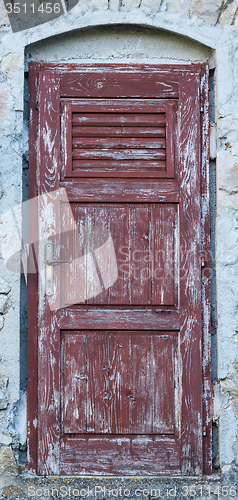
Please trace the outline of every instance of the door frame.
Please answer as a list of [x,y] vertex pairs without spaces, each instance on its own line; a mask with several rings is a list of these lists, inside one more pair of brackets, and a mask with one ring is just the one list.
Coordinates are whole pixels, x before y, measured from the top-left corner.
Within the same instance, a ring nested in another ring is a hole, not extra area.
[[[209,205],[209,122],[208,81],[209,71],[207,63],[186,65],[155,65],[97,64],[51,64],[32,61],[29,65],[29,91],[30,97],[29,101],[30,115],[29,128],[30,136],[29,159],[29,199],[34,198],[39,194],[37,188],[38,136],[39,73],[42,71],[59,73],[73,71],[81,71],[86,68],[101,70],[105,69],[117,71],[130,67],[145,73],[149,70],[154,72],[163,73],[165,79],[172,76],[173,82],[179,84],[183,75],[188,72],[195,73],[200,76],[200,104],[201,108],[200,119],[200,175],[201,223],[201,254],[204,258],[201,276],[201,300],[202,308],[201,313],[202,335],[202,383],[203,391],[202,398],[203,420],[202,424],[203,428],[203,474],[207,475],[212,473],[212,427],[211,408],[212,404],[211,389],[210,308],[210,277],[209,273],[210,265],[210,228]],[[39,474],[43,472],[37,467],[38,457],[38,431],[37,427],[38,411],[38,287],[38,279],[37,274],[29,274],[29,297],[28,320],[29,327],[28,344],[28,386],[27,390],[28,410],[28,470]]]

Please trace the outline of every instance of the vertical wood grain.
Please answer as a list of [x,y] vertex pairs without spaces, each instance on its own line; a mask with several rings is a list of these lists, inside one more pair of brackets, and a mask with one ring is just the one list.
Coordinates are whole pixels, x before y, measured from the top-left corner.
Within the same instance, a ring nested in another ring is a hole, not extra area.
[[175,110],[175,103],[168,103],[166,110],[166,164],[167,178],[173,178],[175,175],[175,147],[176,133]]
[[109,335],[109,429],[110,433],[117,434],[129,433],[129,366],[130,362],[129,357],[129,335],[123,335],[119,333]]
[[175,206],[163,204],[161,205],[154,206],[153,213],[153,238],[154,242],[153,253],[154,264],[153,279],[153,304],[172,305],[175,303],[174,290],[175,264]]
[[[39,339],[38,362],[39,375],[38,386],[38,403],[39,407],[38,426],[38,474],[59,474],[60,428],[60,396],[59,349],[60,338],[59,319],[59,311],[51,312],[42,283],[39,283]],[[58,74],[41,72],[39,78],[39,156],[38,160],[39,176],[39,195],[48,194],[50,200],[50,193],[59,188],[59,162],[60,140],[60,105],[59,78]],[[45,200],[42,198],[39,204],[39,240],[41,244],[39,252],[39,259],[42,265],[45,258],[44,254],[45,248],[44,244],[49,234],[56,234],[54,239],[55,247],[55,253],[54,258],[59,258],[59,205],[57,210],[53,198],[54,213],[51,218],[43,218]],[[59,278],[54,272],[55,297],[59,294],[60,288]]]
[[62,403],[63,421],[63,427],[64,433],[84,433],[86,430],[86,408],[87,386],[87,368],[86,364],[87,348],[87,340],[86,335],[79,335],[72,332],[67,332],[64,336],[62,345],[63,353],[62,379],[63,385]]
[[[89,377],[94,376],[91,385],[91,392],[89,386],[87,400],[92,399],[91,408],[94,408],[95,413],[94,428],[96,433],[108,433],[108,400],[109,396],[108,385],[108,335],[99,332],[95,332],[93,336],[89,334],[88,338],[89,342],[88,347],[88,369]],[[92,419],[91,414],[89,423],[88,421],[88,426],[92,427],[91,425]]]
[[132,205],[130,209],[130,220],[129,222],[130,238],[130,300],[131,304],[151,304],[151,264],[150,260],[151,250],[151,241],[150,220],[151,216],[149,207],[147,205],[143,206],[138,204],[139,205]]
[[174,350],[174,336],[165,333],[162,335],[152,335],[152,364],[153,368],[152,373],[153,395],[153,434],[174,434],[175,428],[175,417],[174,413],[175,397],[174,393],[175,389]]
[[117,259],[118,271],[118,278],[114,284],[109,290],[109,302],[111,305],[120,303],[125,304],[129,304],[129,285],[130,281],[129,262],[129,206],[125,204],[124,205],[118,204],[117,205],[113,204],[110,208],[110,231],[114,244],[115,251]]
[[61,104],[61,181],[66,177],[70,177],[72,172],[72,107],[70,101],[62,101]]
[[201,113],[201,149],[202,153],[201,162],[201,241],[203,257],[205,258],[205,268],[202,273],[202,330],[203,334],[202,341],[203,392],[203,424],[206,428],[206,436],[203,437],[203,463],[204,465],[203,474],[212,474],[212,406],[211,367],[211,325],[210,302],[210,218],[209,195],[209,67],[207,63],[201,66],[201,96],[204,108],[204,113]]
[[[27,431],[28,435],[27,456],[27,466],[29,471],[36,473],[37,469],[38,447],[37,422],[38,416],[38,365],[37,361],[38,357],[38,333],[37,326],[38,304],[37,298],[38,292],[38,277],[37,273],[32,273],[28,275],[28,337],[28,373],[27,396],[28,403],[27,406]],[[40,67],[40,63],[30,63],[29,66],[29,199],[35,198],[38,194],[37,183],[37,172],[36,168],[37,160],[38,119],[38,84]],[[31,212],[29,215],[29,237],[31,242],[31,223],[37,224],[37,213],[32,221]],[[34,268],[34,258],[31,245],[29,259],[29,268]],[[37,230],[34,226],[33,231]]]
[[202,397],[201,338],[201,279],[200,246],[201,231],[200,226],[201,222],[200,215],[200,174],[199,170],[200,160],[200,74],[184,72],[181,79],[180,106],[180,167],[179,171],[180,183],[180,223],[181,227],[180,240],[180,289],[181,311],[181,348],[182,396],[181,445],[182,475],[202,475],[203,464],[202,455]]
[[[98,261],[100,258],[100,247],[104,241],[104,239],[102,240],[99,232],[101,227],[103,232],[106,234],[105,238],[109,238],[109,212],[110,208],[106,205],[101,205],[95,204],[94,211],[94,225],[96,229],[97,233],[97,239],[95,236],[95,241],[94,258],[96,257],[95,250],[99,249],[99,259],[95,259],[95,261],[98,265]],[[109,291],[104,287],[103,283],[108,280],[104,278],[109,278],[110,269],[109,260],[111,256],[107,254],[106,258],[102,261],[100,266],[97,265],[97,268],[102,281],[102,288],[102,292],[94,297],[94,304],[108,304]]]
[[130,432],[142,434],[151,433],[152,429],[152,405],[151,382],[151,339],[148,334],[142,335],[141,333],[137,335],[131,335],[130,370]]

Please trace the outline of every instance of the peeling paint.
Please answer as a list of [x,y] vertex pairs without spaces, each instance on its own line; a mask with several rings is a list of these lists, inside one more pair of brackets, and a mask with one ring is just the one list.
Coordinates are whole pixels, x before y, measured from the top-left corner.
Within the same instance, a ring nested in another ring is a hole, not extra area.
[[[238,347],[235,331],[237,324],[236,296],[238,267],[237,262],[237,230],[235,219],[238,206],[237,169],[238,160],[237,137],[237,57],[238,52],[235,32],[237,21],[236,2],[204,2],[196,0],[191,2],[161,1],[151,3],[149,0],[123,2],[123,8],[120,12],[122,2],[115,0],[106,1],[94,2],[84,0],[67,17],[14,36],[11,32],[5,13],[1,25],[1,66],[4,80],[0,85],[0,108],[2,148],[1,181],[3,192],[0,202],[3,214],[8,205],[21,202],[21,165],[17,158],[27,154],[27,147],[23,144],[19,150],[13,151],[14,144],[19,142],[22,132],[22,118],[14,109],[22,109],[13,102],[18,94],[22,103],[24,46],[41,39],[38,47],[27,49],[28,55],[32,49],[32,57],[65,60],[73,59],[77,61],[92,59],[114,61],[123,58],[123,62],[130,60],[142,62],[156,60],[161,62],[160,51],[164,62],[182,60],[186,62],[209,59],[214,66],[212,50],[199,47],[191,38],[216,48],[216,86],[217,90],[216,103],[216,114],[219,152],[217,160],[218,186],[217,240],[216,241],[218,253],[217,259],[218,269],[217,282],[219,322],[218,321],[220,372],[220,405],[217,416],[223,409],[220,420],[221,437],[226,435],[226,429],[229,428],[229,440],[221,439],[221,454],[224,471],[229,469],[237,454],[237,442],[235,434],[237,407],[237,369]],[[0,262],[2,274],[11,285],[11,303],[13,307],[9,309],[3,307],[4,314],[0,315],[1,340],[2,344],[4,373],[9,380],[7,388],[8,393],[6,407],[5,427],[9,421],[8,406],[17,402],[19,396],[18,381],[18,344],[19,326],[17,322],[19,302],[18,281],[9,276]],[[89,25],[135,23],[143,25],[156,26],[169,31],[168,37],[160,40],[155,37],[150,43],[138,30],[124,36],[121,31],[116,42],[116,36],[103,33],[96,38],[86,33],[76,42],[63,44],[61,39],[43,41],[49,36]],[[176,36],[170,33],[180,32],[186,36],[187,43]],[[204,302],[207,324],[209,319],[209,310]],[[174,42],[169,46],[169,40],[174,36]],[[20,48],[16,55],[16,43]],[[6,297],[0,299],[6,304]],[[8,436],[5,428],[3,436]],[[47,146],[52,147],[52,141]],[[194,302],[198,299],[195,294]]]

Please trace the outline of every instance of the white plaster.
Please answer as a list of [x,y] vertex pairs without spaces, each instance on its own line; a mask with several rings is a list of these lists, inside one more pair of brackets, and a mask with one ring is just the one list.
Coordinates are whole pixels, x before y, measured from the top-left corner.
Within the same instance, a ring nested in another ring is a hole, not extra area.
[[223,409],[227,406],[228,402],[229,402],[228,395],[222,391],[219,383],[214,383],[213,388],[213,393],[214,397],[213,402],[213,421],[217,422]]
[[10,290],[10,287],[8,283],[4,279],[0,277],[0,293],[3,294],[8,294]]
[[10,435],[2,433],[0,433],[0,445],[3,445],[1,444],[8,446],[12,443],[12,437]]
[[13,54],[11,53],[9,54],[3,58],[2,62],[1,67],[2,72],[9,72],[16,71],[23,66],[23,60],[21,56],[22,55],[17,53]]
[[220,434],[219,432],[220,440],[220,459],[221,467],[227,466],[232,463],[235,457],[231,444],[235,442],[236,438],[238,425],[236,417],[232,406],[230,406],[222,412],[220,416]]
[[216,124],[212,123],[210,126],[210,159],[214,160],[216,158],[217,154],[217,133]]
[[0,315],[0,330],[2,330],[4,326],[4,316],[2,315]]
[[[113,62],[152,62],[168,63],[172,62],[200,62],[208,60],[212,55],[212,51],[204,45],[201,46],[185,38],[182,38],[170,33],[152,31],[145,28],[144,33],[140,28],[131,29],[125,27],[122,29],[119,28],[118,34],[113,30],[103,29],[99,31],[84,33],[67,34],[62,37],[56,37],[51,43],[47,40],[41,42],[37,45],[32,45],[26,48],[26,55],[31,54],[32,59],[38,59],[44,56],[44,60],[51,62],[58,60],[77,62],[91,62],[99,60],[109,60]],[[107,40],[107,45],[105,42],[105,37]]]
[[27,423],[27,407],[26,394],[24,391],[21,396],[17,411],[15,415],[14,420],[15,430],[19,437],[19,441],[22,446],[26,443]]

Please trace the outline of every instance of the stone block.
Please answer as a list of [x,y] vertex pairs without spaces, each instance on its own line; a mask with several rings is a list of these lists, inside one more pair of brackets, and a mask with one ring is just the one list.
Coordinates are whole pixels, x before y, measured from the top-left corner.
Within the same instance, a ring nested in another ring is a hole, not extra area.
[[3,72],[7,72],[19,70],[23,65],[24,64],[22,58],[20,54],[9,54],[3,59],[1,67],[2,71]]
[[22,496],[24,492],[23,491],[22,489],[18,487],[13,485],[9,485],[9,486],[3,488],[2,492],[3,496],[4,497],[10,499],[10,498],[15,500],[16,497]]
[[5,409],[7,408],[8,400],[8,385],[9,379],[6,377],[0,374],[0,411],[1,409]]
[[12,442],[12,437],[9,435],[2,433],[0,433],[0,445],[5,445],[7,446],[11,444]]
[[214,25],[217,21],[219,16],[220,10],[221,4],[222,6],[222,0],[192,0],[190,7],[189,12],[191,16],[197,16],[202,18],[208,23],[212,25]]
[[145,7],[152,9],[151,10],[156,12],[159,11],[160,8],[163,1],[164,0],[153,0],[153,2],[150,1],[152,0],[142,0],[141,6],[142,8]]
[[0,276],[0,294],[7,294],[9,293],[11,289],[7,282],[2,278]]
[[113,11],[118,11],[119,9],[119,0],[109,0],[109,9]]
[[92,8],[94,8],[104,10],[108,9],[108,0],[92,0]]
[[218,152],[217,157],[218,185],[220,189],[229,194],[237,193],[238,189],[238,158],[232,155],[231,148],[226,148],[228,149],[223,149]]
[[18,474],[18,468],[16,460],[13,452],[11,448],[7,446],[2,446],[0,449],[0,475],[3,474],[11,474],[15,475]]
[[228,371],[228,375],[226,379],[220,381],[221,385],[221,387],[225,390],[233,397],[237,398],[238,396],[238,360],[235,360],[229,368]]
[[169,0],[165,1],[162,1],[161,4],[161,11],[164,12],[169,12],[174,13],[178,12],[180,13],[184,13],[188,14],[189,10],[189,5],[190,7],[191,0],[182,0],[179,2],[176,0]]
[[5,314],[7,312],[8,306],[8,296],[4,294],[0,294],[0,314]]
[[122,0],[121,9],[123,11],[128,11],[139,7],[141,2],[140,0]]
[[219,23],[223,25],[230,24],[232,24],[233,21],[238,7],[238,0],[226,0],[224,4],[221,9],[219,19]]

